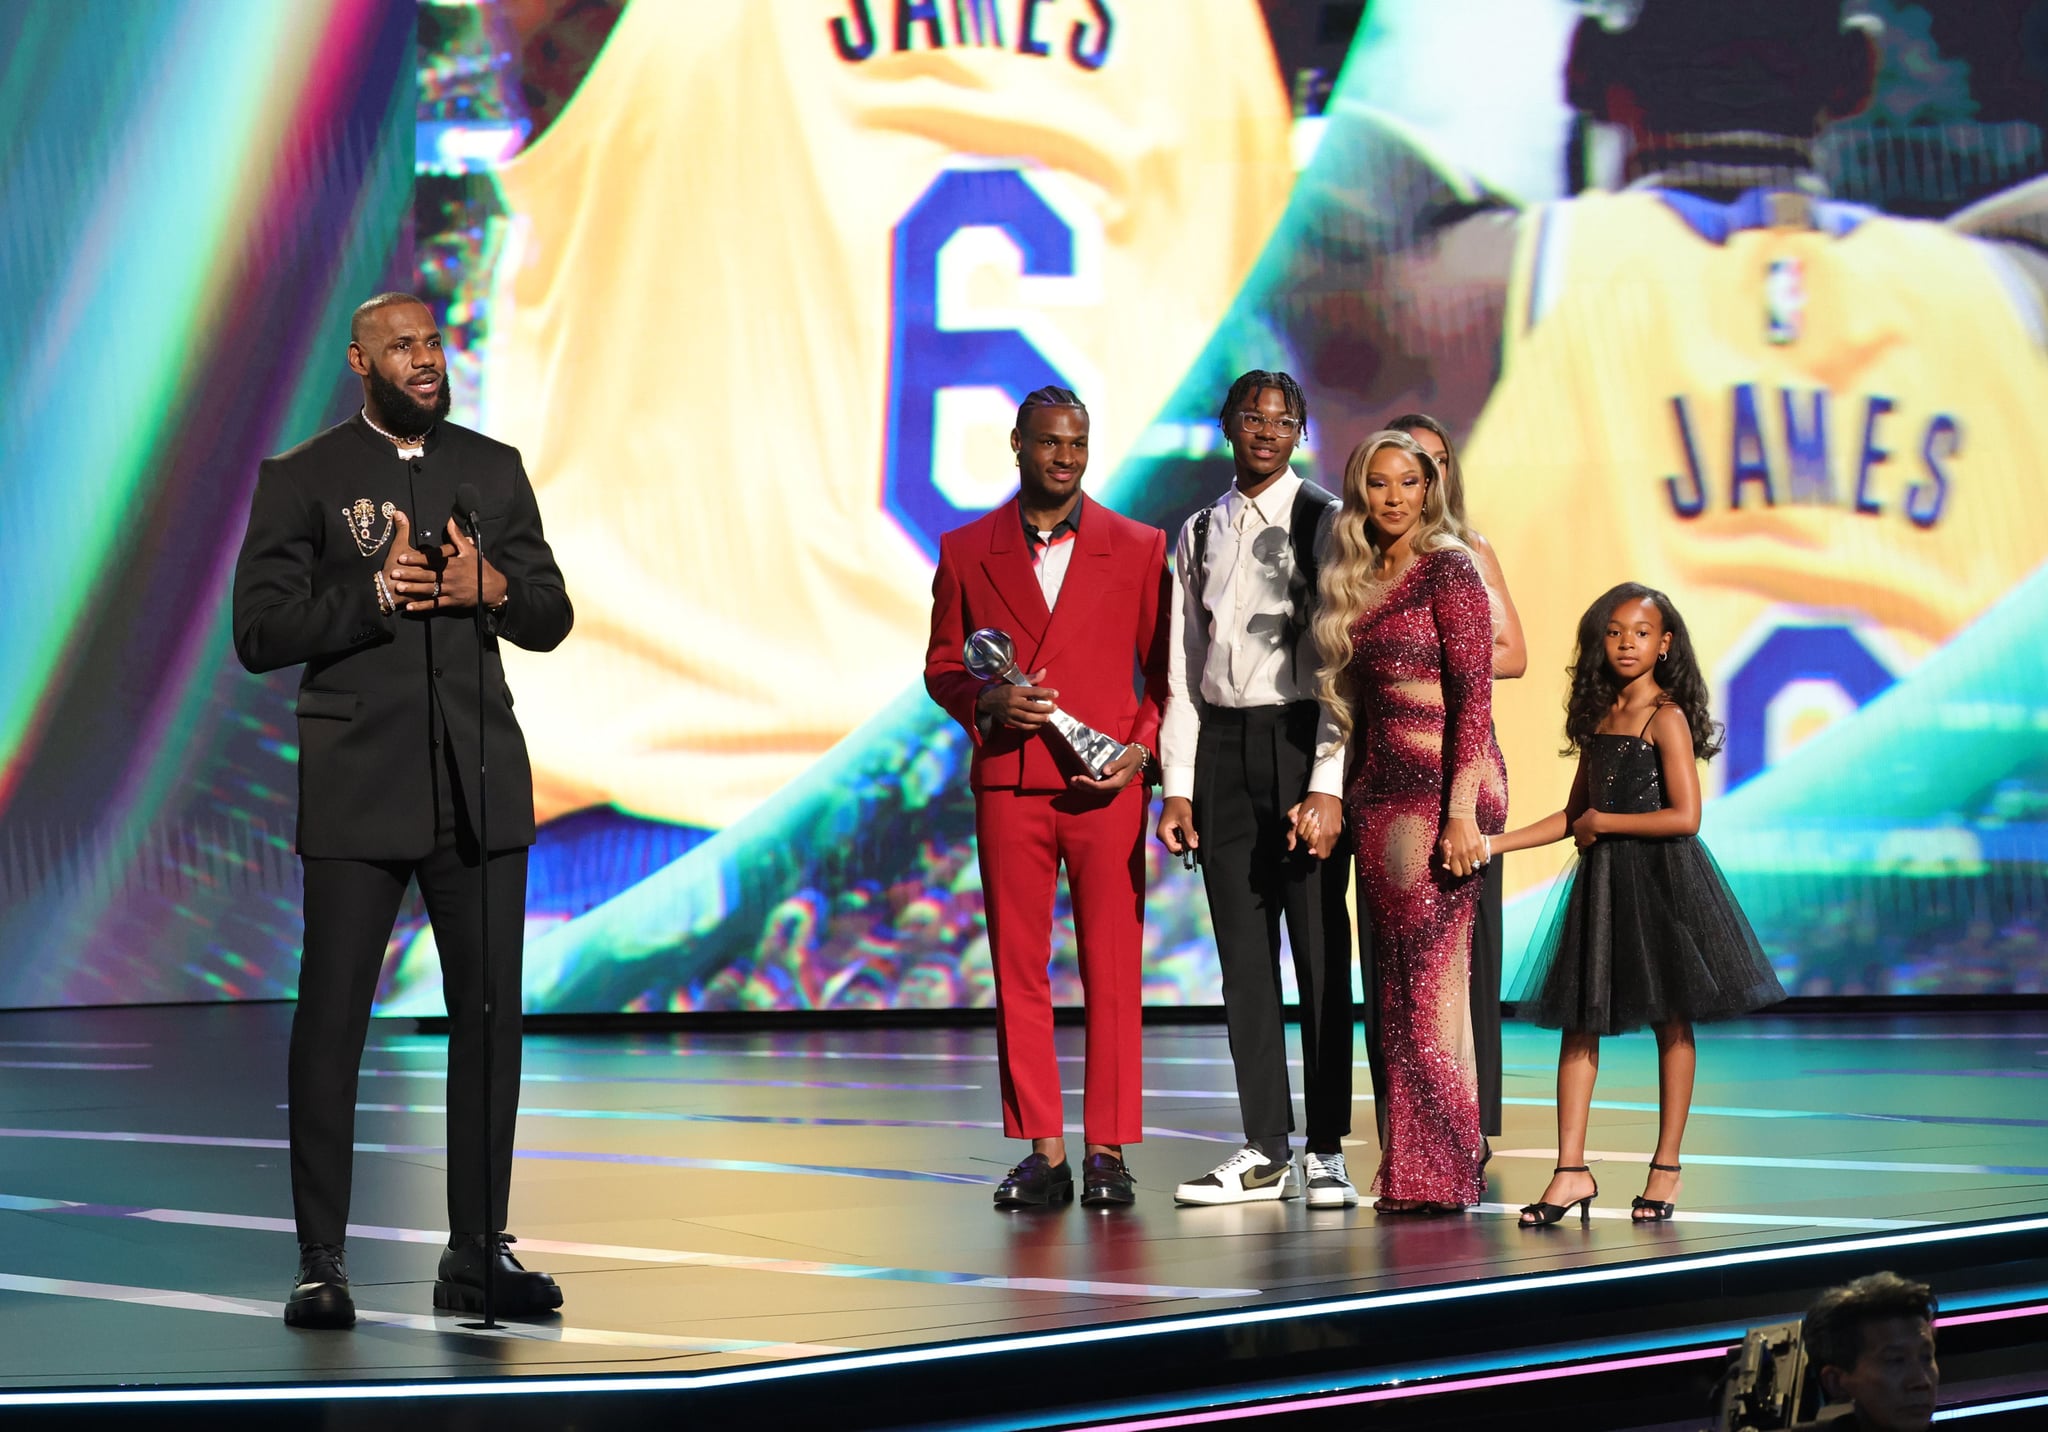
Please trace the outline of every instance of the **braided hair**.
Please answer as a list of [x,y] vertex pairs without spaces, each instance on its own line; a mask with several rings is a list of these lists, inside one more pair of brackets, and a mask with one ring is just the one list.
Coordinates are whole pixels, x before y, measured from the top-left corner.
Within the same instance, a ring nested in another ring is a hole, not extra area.
[[1614,611],[1625,603],[1647,601],[1656,605],[1671,645],[1655,667],[1655,680],[1690,725],[1696,757],[1705,762],[1722,750],[1723,727],[1710,717],[1708,684],[1700,668],[1685,622],[1667,595],[1641,584],[1625,581],[1600,596],[1585,612],[1579,622],[1567,707],[1565,756],[1585,753],[1624,686],[1606,660],[1605,635]]
[[1028,394],[1018,408],[1015,430],[1020,436],[1025,430],[1029,411],[1040,408],[1063,407],[1074,408],[1086,413],[1086,406],[1073,391],[1064,387],[1048,385],[1034,390]]
[[1286,403],[1288,413],[1299,421],[1305,431],[1308,415],[1306,397],[1298,383],[1290,374],[1281,371],[1251,370],[1238,377],[1231,386],[1219,410],[1218,423],[1227,430],[1231,417],[1260,392],[1268,388],[1280,391]]

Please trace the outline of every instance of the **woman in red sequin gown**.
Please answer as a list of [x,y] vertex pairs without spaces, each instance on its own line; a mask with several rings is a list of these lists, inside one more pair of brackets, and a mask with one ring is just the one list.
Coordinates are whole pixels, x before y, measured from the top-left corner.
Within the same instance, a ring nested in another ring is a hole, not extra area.
[[1483,1198],[1485,1146],[1480,1131],[1468,996],[1472,923],[1488,853],[1484,834],[1504,829],[1507,781],[1490,725],[1493,629],[1486,590],[1470,554],[1445,525],[1443,494],[1431,458],[1403,433],[1381,432],[1362,443],[1347,462],[1341,511],[1321,573],[1316,635],[1323,660],[1320,695],[1339,738],[1357,735],[1341,813],[1329,797],[1311,797],[1298,808],[1297,832],[1321,853],[1335,840],[1334,823],[1347,821],[1357,850],[1362,912],[1370,920],[1379,976],[1376,990],[1387,1072],[1385,1138],[1374,1186],[1382,1213],[1462,1210]]

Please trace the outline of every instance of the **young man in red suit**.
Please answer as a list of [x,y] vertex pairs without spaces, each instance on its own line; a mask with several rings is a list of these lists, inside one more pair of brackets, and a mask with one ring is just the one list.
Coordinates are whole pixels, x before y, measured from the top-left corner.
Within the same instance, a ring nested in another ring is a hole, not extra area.
[[[1165,534],[1082,497],[1090,420],[1072,391],[1048,386],[1027,396],[1010,439],[1019,467],[1019,497],[942,538],[926,667],[927,690],[972,738],[979,856],[997,987],[999,1065],[1006,1135],[1032,1140],[1032,1150],[995,1191],[1000,1210],[1072,1200],[1048,974],[1054,896],[1059,865],[1067,865],[1086,1006],[1084,1206],[1127,1206],[1135,1197],[1122,1146],[1141,1139],[1141,962],[1145,836],[1149,782],[1167,678]],[[1099,780],[1086,774],[1048,723],[1055,704],[1075,719],[1129,746]],[[1027,687],[976,677],[963,664],[964,639],[983,626],[1010,634]]]

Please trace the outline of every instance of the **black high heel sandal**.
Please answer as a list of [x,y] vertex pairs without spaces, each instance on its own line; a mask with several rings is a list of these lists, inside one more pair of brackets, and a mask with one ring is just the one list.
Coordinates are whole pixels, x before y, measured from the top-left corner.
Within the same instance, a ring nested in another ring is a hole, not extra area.
[[[1592,1193],[1574,1203],[1561,1205],[1538,1201],[1524,1206],[1520,1213],[1535,1217],[1517,1223],[1522,1227],[1541,1227],[1556,1224],[1574,1207],[1579,1209],[1582,1225],[1590,1225],[1590,1206],[1599,1193],[1596,1179]],[[1559,1166],[1553,1169],[1554,1174],[1570,1172],[1591,1172],[1586,1165],[1574,1166]]]
[[[1672,1220],[1675,1212],[1675,1201],[1657,1201],[1638,1195],[1632,1201],[1632,1222],[1647,1223]],[[1653,1170],[1677,1173],[1682,1171],[1682,1165],[1664,1165],[1652,1162],[1647,1166]],[[1649,1217],[1638,1216],[1647,1212]]]

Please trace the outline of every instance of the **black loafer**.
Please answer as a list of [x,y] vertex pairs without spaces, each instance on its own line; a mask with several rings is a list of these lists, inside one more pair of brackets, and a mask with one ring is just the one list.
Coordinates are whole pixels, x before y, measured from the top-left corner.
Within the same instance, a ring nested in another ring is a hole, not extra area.
[[346,1270],[344,1248],[338,1244],[300,1244],[301,1259],[295,1286],[285,1306],[284,1319],[287,1325],[295,1328],[337,1330],[352,1328],[356,1318]]
[[1016,1210],[1071,1202],[1075,1196],[1070,1165],[1064,1160],[1055,1166],[1042,1154],[1034,1152],[1013,1168],[995,1190],[994,1205],[998,1210]]
[[1128,1167],[1119,1156],[1103,1153],[1087,1155],[1083,1167],[1084,1186],[1081,1202],[1084,1207],[1107,1208],[1130,1206],[1135,1200],[1135,1184]]
[[483,1309],[483,1284],[487,1242],[495,1259],[492,1271],[492,1314],[517,1317],[549,1313],[561,1307],[564,1295],[548,1274],[526,1270],[508,1249],[517,1239],[501,1233],[488,1240],[482,1235],[457,1234],[442,1254],[432,1300],[436,1309],[479,1314]]

